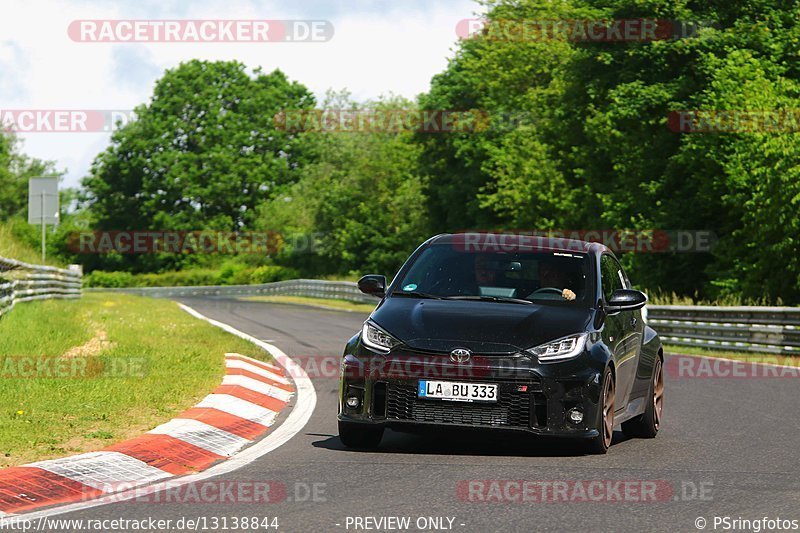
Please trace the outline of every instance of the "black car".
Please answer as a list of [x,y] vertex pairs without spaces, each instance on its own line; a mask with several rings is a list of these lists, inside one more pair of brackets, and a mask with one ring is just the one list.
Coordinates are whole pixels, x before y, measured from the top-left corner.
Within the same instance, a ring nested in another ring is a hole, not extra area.
[[341,441],[348,447],[365,448],[378,446],[386,427],[406,432],[424,427],[463,427],[521,431],[533,434],[586,439],[590,452],[605,453],[611,444],[614,427],[619,423],[628,436],[655,437],[661,422],[663,399],[663,350],[656,332],[646,324],[646,295],[633,288],[614,254],[602,244],[516,235],[464,233],[441,235],[429,239],[414,252],[388,287],[384,276],[367,275],[358,282],[362,292],[383,298],[359,333],[348,342],[342,359],[338,422]]

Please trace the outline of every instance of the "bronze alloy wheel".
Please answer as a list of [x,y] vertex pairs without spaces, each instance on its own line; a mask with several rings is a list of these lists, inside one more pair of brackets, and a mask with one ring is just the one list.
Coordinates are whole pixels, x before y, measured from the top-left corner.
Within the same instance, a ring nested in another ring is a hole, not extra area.
[[653,396],[654,408],[654,421],[655,429],[659,430],[662,416],[664,396],[664,383],[663,366],[661,360],[657,358],[654,370]]
[[606,448],[610,447],[613,438],[615,386],[613,377],[609,374],[606,380],[603,392],[603,410],[602,414],[603,420],[603,441]]
[[655,360],[653,366],[653,372],[649,389],[650,399],[646,406],[644,413],[632,419],[622,423],[622,430],[628,437],[654,438],[659,431],[662,419],[664,396],[664,380],[663,363],[659,355]]

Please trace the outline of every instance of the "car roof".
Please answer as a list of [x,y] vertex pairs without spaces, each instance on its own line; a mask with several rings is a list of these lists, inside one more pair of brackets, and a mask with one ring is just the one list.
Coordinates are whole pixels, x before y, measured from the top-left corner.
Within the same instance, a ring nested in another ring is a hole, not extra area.
[[478,251],[499,251],[517,246],[524,249],[529,247],[544,251],[588,253],[599,254],[610,251],[606,246],[600,243],[567,238],[551,237],[529,234],[518,233],[486,232],[477,231],[448,234],[440,234],[430,240],[430,244],[445,244],[462,245],[467,250]]

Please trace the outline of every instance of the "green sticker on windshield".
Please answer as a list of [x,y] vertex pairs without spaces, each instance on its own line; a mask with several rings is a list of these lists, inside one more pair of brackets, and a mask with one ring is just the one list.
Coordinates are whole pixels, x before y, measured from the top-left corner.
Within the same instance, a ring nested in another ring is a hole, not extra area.
[[411,283],[413,284],[408,284],[405,286],[403,288],[404,291],[413,291],[419,286],[416,284]]

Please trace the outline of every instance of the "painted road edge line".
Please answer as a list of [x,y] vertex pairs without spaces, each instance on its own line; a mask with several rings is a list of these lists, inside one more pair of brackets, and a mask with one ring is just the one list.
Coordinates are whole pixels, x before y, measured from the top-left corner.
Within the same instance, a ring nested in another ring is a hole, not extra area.
[[232,472],[255,461],[286,443],[303,429],[310,419],[316,406],[316,392],[310,378],[302,367],[276,346],[259,340],[224,323],[208,318],[190,307],[179,303],[180,308],[194,317],[207,322],[266,350],[294,379],[296,390],[296,401],[287,418],[260,441],[250,446],[227,460],[201,472],[182,476],[121,492],[106,495],[93,500],[72,503],[39,511],[33,511],[17,515],[7,515],[7,517],[15,516],[20,519],[31,520],[73,512],[125,501],[164,490],[201,481]]

